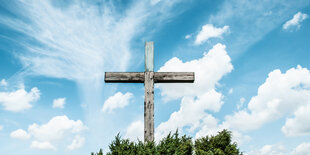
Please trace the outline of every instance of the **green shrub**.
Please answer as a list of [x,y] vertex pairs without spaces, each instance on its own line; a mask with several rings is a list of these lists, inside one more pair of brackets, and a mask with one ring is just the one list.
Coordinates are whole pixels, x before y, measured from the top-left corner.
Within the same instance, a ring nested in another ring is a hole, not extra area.
[[224,130],[220,132],[219,131],[218,135],[209,137],[210,136],[203,137],[196,140],[195,141],[194,148],[195,146],[195,151],[196,155],[238,155],[242,154],[237,147],[237,143],[232,143],[231,136],[231,132],[227,130]]
[[[124,139],[118,134],[109,146],[110,151],[106,155],[189,155],[193,154],[200,155],[242,155],[242,154],[237,147],[237,143],[232,142],[231,136],[231,132],[227,130],[223,130],[214,136],[208,136],[200,138],[195,140],[194,145],[191,137],[184,135],[181,137],[179,137],[178,129],[174,134],[169,133],[167,137],[163,138],[157,145],[155,142],[148,142],[144,143],[141,141],[136,142],[138,143],[133,142],[128,139]],[[101,148],[98,154],[91,153],[91,155],[103,155]]]

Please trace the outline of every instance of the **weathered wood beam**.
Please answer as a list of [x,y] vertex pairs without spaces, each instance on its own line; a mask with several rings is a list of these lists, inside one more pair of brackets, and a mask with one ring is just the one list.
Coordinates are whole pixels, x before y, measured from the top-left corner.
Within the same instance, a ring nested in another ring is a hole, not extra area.
[[194,72],[154,72],[154,83],[193,83],[195,78],[194,76]]
[[154,70],[154,42],[146,42],[145,45],[145,70],[146,72],[150,71],[153,72]]
[[144,72],[105,72],[105,79],[104,79],[106,83],[144,83]]
[[145,83],[144,81],[145,88],[145,92],[144,109],[144,142],[151,141],[155,140],[154,139],[154,72],[150,72],[148,71],[146,72],[145,73]]

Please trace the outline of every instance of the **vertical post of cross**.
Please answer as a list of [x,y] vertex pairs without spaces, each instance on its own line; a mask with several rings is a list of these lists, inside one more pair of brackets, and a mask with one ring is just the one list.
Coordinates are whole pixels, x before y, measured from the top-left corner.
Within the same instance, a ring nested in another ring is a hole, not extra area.
[[145,45],[145,79],[144,83],[145,89],[144,111],[144,140],[145,142],[154,140],[154,43],[152,42],[146,42]]

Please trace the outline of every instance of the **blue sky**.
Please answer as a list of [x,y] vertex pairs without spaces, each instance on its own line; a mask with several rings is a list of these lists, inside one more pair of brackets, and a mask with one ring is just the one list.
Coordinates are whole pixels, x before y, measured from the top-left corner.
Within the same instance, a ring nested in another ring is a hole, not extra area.
[[206,0],[170,0],[124,1],[118,0],[104,1],[98,0],[90,2],[79,0],[70,1],[62,0],[44,1],[24,0],[0,1],[0,154],[75,154],[89,154],[102,148],[108,152],[108,145],[117,133],[133,140],[143,137],[143,111],[144,89],[143,84],[104,84],[104,71],[144,71],[144,42],[154,40],[155,48],[154,71],[193,71],[196,75],[194,84],[155,84],[155,139],[157,140],[178,128],[181,133],[191,135],[194,139],[207,135],[213,135],[225,128],[232,131],[234,141],[238,142],[240,150],[248,154],[310,154],[310,52],[310,0],[304,0],[262,0],[247,1],[241,0],[220,0],[216,1]]

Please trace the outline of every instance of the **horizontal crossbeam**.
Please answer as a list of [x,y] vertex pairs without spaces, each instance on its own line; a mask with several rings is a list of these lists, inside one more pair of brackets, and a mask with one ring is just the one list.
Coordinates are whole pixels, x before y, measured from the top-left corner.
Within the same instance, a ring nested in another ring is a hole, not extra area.
[[108,83],[144,83],[144,72],[105,72],[105,82]]
[[[193,83],[194,81],[194,72],[154,72],[154,83]],[[144,83],[145,75],[145,73],[143,72],[106,72],[105,75],[105,82],[108,83]]]
[[194,72],[154,72],[154,82],[157,83],[193,83],[194,81]]

